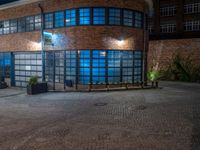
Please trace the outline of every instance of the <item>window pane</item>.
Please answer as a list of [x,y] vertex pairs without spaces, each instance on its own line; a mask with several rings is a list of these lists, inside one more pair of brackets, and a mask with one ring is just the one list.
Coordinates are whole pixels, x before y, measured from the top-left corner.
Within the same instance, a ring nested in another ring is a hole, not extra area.
[[25,30],[25,18],[22,18],[18,19],[18,32],[24,32]]
[[31,17],[26,17],[26,31],[33,31],[34,29],[34,16],[29,16]]
[[11,20],[10,23],[10,33],[16,33],[17,31],[17,20],[15,19],[16,20]]
[[80,18],[79,19],[81,20],[79,21],[80,25],[89,25],[90,23],[90,9],[88,8],[81,8],[83,9],[79,9],[79,16]]
[[142,28],[143,24],[142,19],[143,21],[142,13],[138,12],[135,12],[135,27],[138,28]]
[[98,25],[99,24],[100,25],[105,24],[105,8],[94,8],[93,11],[93,24]]
[[72,10],[66,10],[66,26],[75,26],[76,24],[76,10],[74,9],[70,9]]
[[109,24],[112,25],[120,25],[121,24],[121,20],[120,16],[121,18],[121,13],[120,9],[110,8],[109,11]]
[[41,15],[37,15],[36,17],[35,15],[35,30],[40,30],[41,28],[41,21],[42,23],[41,19]]
[[49,14],[45,14],[45,27],[46,29],[51,28],[53,28],[53,14],[51,13]]
[[123,22],[125,26],[133,26],[133,12],[132,11],[124,10],[124,18]]
[[64,25],[64,12],[62,11],[60,12],[56,12],[55,15],[55,27],[63,27]]

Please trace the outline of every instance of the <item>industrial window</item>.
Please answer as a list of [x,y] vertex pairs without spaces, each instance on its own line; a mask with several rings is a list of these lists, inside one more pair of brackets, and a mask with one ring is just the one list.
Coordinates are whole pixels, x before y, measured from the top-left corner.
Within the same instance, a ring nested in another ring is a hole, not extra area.
[[93,11],[93,24],[96,25],[102,25],[106,23],[106,22],[105,19],[106,21],[105,17],[106,13],[105,8],[94,8]]
[[176,15],[176,6],[165,6],[160,8],[160,12],[161,16],[172,16]]
[[33,31],[34,29],[34,16],[29,16],[31,17],[26,17],[26,31]]
[[135,51],[134,54],[134,74],[133,75],[134,79],[134,83],[137,83],[141,82],[142,78],[142,52],[140,51]]
[[90,55],[90,50],[81,50],[80,53],[80,61],[79,76],[79,83],[84,84],[89,84],[90,82],[90,60],[91,62]]
[[135,27],[138,28],[142,28],[143,23],[142,22],[143,20],[142,13],[138,12],[135,12]]
[[77,58],[77,52],[74,50],[69,50],[71,51],[66,51],[66,60],[65,58],[66,62],[66,80],[71,81],[74,83],[76,82],[76,74]]
[[35,30],[40,30],[41,28],[42,20],[41,19],[41,15],[37,15],[36,17],[35,15]]
[[17,19],[13,20],[10,20],[10,33],[16,33],[17,31]]
[[9,34],[10,32],[10,25],[9,21],[4,21],[3,25],[4,27],[4,34]]
[[75,26],[76,24],[76,9],[69,9],[71,10],[66,10],[66,18],[65,23],[66,21],[66,26]]
[[79,18],[80,16],[79,20],[79,24],[82,25],[89,25],[90,23],[90,8],[83,8],[79,9]]
[[160,25],[160,28],[161,32],[166,33],[171,33],[176,31],[176,24],[174,23],[164,23]]
[[3,29],[4,25],[2,21],[0,23],[0,35],[4,34],[3,33]]
[[58,83],[64,83],[64,60],[65,62],[64,58],[65,54],[64,56],[64,51],[57,51],[59,52],[55,52],[55,82]]
[[120,25],[121,23],[121,10],[119,9],[114,8],[110,8],[109,11],[109,24],[112,25]]
[[93,84],[95,84],[104,83],[105,85],[106,80],[105,82],[106,78],[106,51],[104,50],[93,50],[92,53],[92,79]]
[[133,11],[125,10],[124,10],[123,14],[124,12],[123,24],[126,26],[133,26]]
[[108,53],[107,62],[108,60],[108,83],[111,84],[116,84],[120,82],[121,71],[120,67],[121,69],[121,51],[117,50],[109,50]]
[[195,2],[197,3],[193,3],[185,4],[184,7],[184,13],[187,14],[196,13],[200,13],[200,2]]
[[189,21],[185,21],[184,24],[184,30],[187,31],[200,31],[200,20],[187,20]]
[[58,12],[55,12],[55,20],[54,18],[55,23],[55,27],[64,27],[64,12],[62,11]]
[[26,22],[25,18],[21,18],[19,19],[18,20],[18,32],[24,32],[26,28]]
[[133,51],[123,51],[122,56],[122,82],[127,83],[132,83],[133,79]]
[[45,14],[45,20],[44,18],[45,22],[45,27],[46,29],[53,28],[53,13],[48,13],[50,14]]

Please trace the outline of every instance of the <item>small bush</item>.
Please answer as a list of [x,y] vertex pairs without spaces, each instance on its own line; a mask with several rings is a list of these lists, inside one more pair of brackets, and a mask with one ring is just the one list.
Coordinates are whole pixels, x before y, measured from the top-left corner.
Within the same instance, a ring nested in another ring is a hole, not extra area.
[[32,76],[29,80],[28,84],[31,85],[36,85],[38,82],[38,77],[36,76]]
[[154,82],[159,80],[160,78],[160,73],[158,71],[154,70],[153,71],[149,71],[147,75],[149,81]]

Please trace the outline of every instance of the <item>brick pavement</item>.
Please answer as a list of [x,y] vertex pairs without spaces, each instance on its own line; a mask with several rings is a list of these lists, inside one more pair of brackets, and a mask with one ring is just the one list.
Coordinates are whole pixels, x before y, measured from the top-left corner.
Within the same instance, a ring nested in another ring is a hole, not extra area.
[[[25,94],[21,94],[13,96],[0,98],[0,146],[0,150],[200,150],[200,85],[196,84],[165,82],[161,84],[164,89],[148,90],[143,90],[112,92],[86,93],[50,93],[33,96],[28,96]],[[4,92],[10,92],[8,90]],[[0,91],[0,97],[2,93]]]

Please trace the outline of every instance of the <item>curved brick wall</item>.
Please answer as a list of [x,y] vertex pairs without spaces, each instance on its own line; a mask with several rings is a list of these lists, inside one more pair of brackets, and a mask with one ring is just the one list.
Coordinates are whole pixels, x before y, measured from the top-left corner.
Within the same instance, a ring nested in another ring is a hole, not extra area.
[[[53,46],[46,46],[45,49],[48,50],[55,50],[78,49],[104,49],[137,50],[143,50],[143,30],[131,27],[113,26],[85,26],[65,27],[57,29],[50,29],[49,31],[54,34],[55,39],[57,39]],[[90,0],[49,0],[47,1],[45,0],[40,2],[45,12],[50,12],[60,10],[64,10],[69,8],[92,7],[111,7],[126,8],[141,11],[144,9],[145,3],[144,1],[138,0]],[[6,35],[1,35],[0,38],[1,43],[0,46],[0,51],[34,51],[41,50],[40,43],[40,31],[30,32],[18,33]],[[38,3],[34,3],[28,5],[7,9],[0,12],[0,20],[3,20],[17,18],[25,16],[35,15],[41,13],[38,7]],[[123,38],[123,42],[119,41]]]

